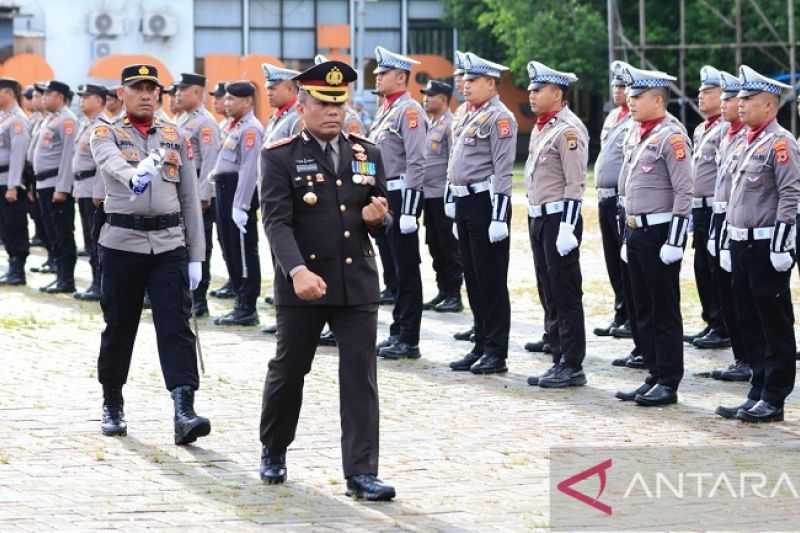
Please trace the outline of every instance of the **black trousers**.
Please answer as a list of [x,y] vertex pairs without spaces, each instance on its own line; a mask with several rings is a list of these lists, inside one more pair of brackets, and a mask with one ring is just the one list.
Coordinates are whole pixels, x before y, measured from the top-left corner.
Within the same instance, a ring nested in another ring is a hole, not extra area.
[[8,189],[7,185],[0,185],[0,224],[2,228],[2,238],[9,260],[14,259],[20,261],[23,265],[29,253],[29,238],[27,218],[27,208],[26,191],[18,186],[17,191],[17,201],[9,202],[4,198]]
[[28,208],[28,213],[34,223],[35,229],[35,235],[42,240],[48,250],[49,248],[47,243],[40,211],[38,203],[33,168],[31,163],[26,161],[23,174],[24,183],[33,196],[33,200],[29,200],[26,193],[24,200]]
[[384,233],[374,239],[378,249],[382,266],[382,276],[385,288],[397,296],[397,280],[394,265],[394,257],[387,234]]
[[92,272],[92,285],[100,285],[100,274],[97,244],[94,239],[93,230],[96,208],[92,198],[79,198],[78,205],[85,250],[89,253],[89,259]]
[[650,373],[646,381],[651,384],[659,384],[677,389],[684,373],[683,350],[683,325],[680,308],[680,296],[679,277],[681,261],[666,266],[661,260],[659,254],[661,248],[667,240],[670,224],[661,224],[632,230],[628,233],[627,244],[627,255],[635,313],[647,367]]
[[716,265],[707,250],[707,245],[713,211],[710,207],[692,209],[693,235],[692,244],[694,251],[694,270],[697,289],[702,309],[702,318],[711,327],[721,332],[722,336],[727,336],[718,297],[718,293],[715,289],[714,277],[716,273]]
[[[488,235],[488,229],[491,221],[492,205],[488,191],[463,197],[456,198],[456,221],[459,237],[458,242],[463,265],[468,298],[474,317],[475,339],[474,352],[488,354],[506,358],[508,354],[508,345],[510,326],[510,303],[507,283],[510,246],[510,237],[496,243],[490,243]],[[507,219],[511,220],[511,205]]]
[[719,263],[719,254],[721,243],[719,238],[725,217],[725,213],[713,215],[711,224],[714,230],[715,239],[716,257],[711,258],[714,264],[713,277],[723,323],[730,338],[732,351],[735,361],[745,361],[747,350],[742,337],[736,311],[736,307],[732,285],[732,274],[722,269]]
[[258,206],[257,195],[254,193],[246,227],[247,232],[244,236],[244,258],[247,269],[247,277],[243,278],[242,249],[242,239],[240,231],[233,221],[232,216],[233,200],[238,180],[238,174],[222,174],[215,177],[216,185],[216,201],[218,232],[222,240],[232,289],[236,294],[236,308],[249,312],[255,312],[261,284],[260,262],[258,252],[258,233],[257,214]]
[[[627,263],[622,260],[621,255],[619,261],[626,312],[631,331],[634,347],[631,353],[638,355],[644,355],[643,343],[639,331],[634,302],[629,269]],[[626,224],[626,214],[624,206],[618,203],[617,210],[618,230],[621,237],[621,244],[625,244],[628,232]]]
[[38,189],[38,200],[43,222],[44,229],[50,244],[51,256],[55,262],[59,279],[63,282],[69,284],[74,284],[74,271],[77,260],[77,250],[74,236],[75,224],[75,203],[73,195],[67,195],[65,201],[58,203],[53,203],[54,188]]
[[[579,247],[565,256],[559,255],[556,245],[561,219],[560,212],[535,218],[529,218],[529,232],[537,281],[544,283],[539,295],[545,296],[543,305],[554,318],[555,322],[554,327],[546,332],[548,341],[553,349],[553,362],[557,364],[562,361],[568,366],[580,369],[585,356],[586,344],[584,314],[582,303],[582,277],[579,260],[580,256]],[[582,217],[579,217],[575,230],[575,234],[580,244],[583,228]]]
[[601,236],[605,262],[608,275],[614,294],[614,308],[615,312],[613,321],[617,324],[624,324],[628,319],[627,309],[625,305],[624,290],[622,276],[622,266],[620,258],[620,251],[622,243],[622,235],[619,230],[617,215],[617,204],[618,198],[615,196],[598,201],[598,219]]
[[199,385],[196,355],[195,336],[189,325],[191,307],[188,286],[188,254],[184,247],[160,254],[142,254],[117,250],[100,246],[102,269],[101,305],[106,326],[101,336],[101,343],[98,361],[98,378],[101,384],[111,386],[121,386],[126,383],[134,344],[140,321],[145,290],[150,296],[160,362],[167,390],[172,390],[177,387],[187,385],[197,389]]
[[200,283],[193,293],[194,302],[201,302],[206,301],[211,278],[210,267],[210,263],[213,247],[213,225],[216,218],[216,207],[214,202],[212,201],[202,214],[206,246],[206,252],[205,259],[202,265],[202,275]]
[[402,234],[399,227],[400,214],[402,210],[402,190],[388,192],[390,210],[395,214],[393,222],[387,232],[387,236],[394,262],[395,277],[397,282],[397,292],[395,305],[393,311],[393,322],[390,328],[390,334],[398,337],[399,341],[418,346],[422,313],[422,285],[420,269],[419,232],[415,232],[408,234]]
[[452,232],[453,220],[445,215],[443,198],[426,198],[424,202],[424,221],[426,229],[426,243],[430,253],[436,277],[437,286],[440,292],[449,296],[459,294],[463,280],[463,268],[458,249],[458,243]]
[[794,317],[789,284],[791,272],[776,272],[770,261],[770,240],[731,242],[733,288],[738,322],[737,327],[741,332],[747,360],[753,371],[748,399],[763,400],[775,406],[782,407],[787,396],[792,392],[796,375],[796,342],[794,330]]
[[285,450],[294,440],[302,402],[304,378],[310,371],[320,333],[327,322],[336,337],[339,354],[339,399],[342,434],[341,442],[344,476],[348,477],[359,474],[378,474],[379,452],[379,404],[375,354],[377,327],[377,303],[357,306],[276,306],[277,340],[276,355],[269,363],[264,390],[260,426],[260,439],[263,445],[272,450]]

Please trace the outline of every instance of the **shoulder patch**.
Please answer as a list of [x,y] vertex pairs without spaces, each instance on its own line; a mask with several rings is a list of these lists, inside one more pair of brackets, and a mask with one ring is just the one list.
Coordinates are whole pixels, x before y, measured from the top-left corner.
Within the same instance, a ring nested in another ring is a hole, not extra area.
[[110,132],[109,128],[106,126],[103,125],[96,127],[93,132],[94,137],[97,138],[105,138],[109,136]]
[[682,135],[678,134],[674,134],[669,137],[668,141],[671,146],[676,159],[681,160],[685,159],[686,155],[686,151],[684,139]]
[[413,107],[409,106],[409,107],[406,111],[406,116],[408,127],[413,129],[418,127],[419,123],[419,114],[417,109]]
[[172,142],[178,141],[178,136],[177,129],[172,126],[164,126],[162,130],[162,135],[165,140]]
[[773,146],[775,151],[775,159],[778,164],[785,164],[789,162],[790,158],[790,154],[788,142],[787,138],[782,138],[775,142]]
[[251,129],[245,133],[244,141],[244,145],[245,149],[250,149],[254,147],[256,142],[256,137],[257,135],[255,130]]
[[371,145],[375,145],[375,143],[368,138],[358,133],[349,133],[348,138],[351,138],[357,140],[358,142],[362,142]]
[[23,132],[23,125],[21,121],[15,121],[14,124],[14,132],[18,134]]
[[193,155],[193,147],[190,139],[187,135],[184,138],[184,143],[186,151],[187,157],[190,161],[194,159]]
[[283,146],[290,143],[297,138],[299,134],[292,136],[288,137],[277,140],[267,145],[265,149],[269,150]]
[[75,121],[71,119],[68,118],[63,121],[63,126],[64,134],[67,135],[71,135],[74,133],[75,129]]
[[210,143],[212,139],[212,130],[210,127],[206,127],[201,129],[201,134],[200,136],[202,144],[210,144]]
[[567,129],[564,134],[565,139],[567,143],[568,150],[572,151],[577,149],[578,145],[578,136],[577,132],[573,129]]
[[496,125],[499,139],[512,137],[513,129],[511,125],[510,119],[506,118],[501,118],[496,121]]

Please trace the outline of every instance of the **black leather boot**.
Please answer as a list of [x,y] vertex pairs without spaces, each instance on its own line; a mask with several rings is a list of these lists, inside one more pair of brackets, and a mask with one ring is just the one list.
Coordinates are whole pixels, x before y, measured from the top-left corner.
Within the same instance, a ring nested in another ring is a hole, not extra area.
[[423,310],[430,310],[434,309],[437,305],[445,300],[446,296],[444,292],[440,290],[436,296],[432,299],[424,303],[423,304]]
[[127,425],[124,414],[124,401],[121,387],[112,387],[103,385],[103,407],[101,421],[101,430],[103,435],[108,436],[125,436],[127,433]]
[[286,454],[285,450],[280,452],[276,451],[271,451],[263,445],[260,466],[260,476],[261,480],[268,484],[281,484],[285,482],[287,477]]
[[26,279],[24,269],[24,260],[16,257],[9,258],[9,267],[7,273],[0,278],[0,285],[9,285],[11,286],[26,285]]
[[192,443],[200,437],[208,435],[211,429],[210,421],[206,418],[197,415],[194,410],[194,390],[189,386],[186,385],[177,387],[171,391],[175,409],[174,422],[175,444],[180,445]]

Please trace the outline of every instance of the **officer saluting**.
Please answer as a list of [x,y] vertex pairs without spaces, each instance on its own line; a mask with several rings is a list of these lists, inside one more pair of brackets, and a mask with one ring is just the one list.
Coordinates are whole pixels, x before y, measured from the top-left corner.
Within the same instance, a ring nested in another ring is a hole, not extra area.
[[102,334],[98,366],[98,378],[103,387],[102,432],[106,435],[126,435],[127,429],[123,409],[122,387],[126,382],[135,338],[139,324],[145,290],[150,294],[161,365],[166,385],[174,400],[175,444],[186,444],[210,433],[210,421],[194,413],[194,395],[199,385],[194,335],[189,326],[191,308],[189,291],[196,288],[201,278],[201,263],[205,254],[200,204],[190,142],[180,135],[176,126],[153,118],[160,87],[156,67],[141,64],[125,67],[121,73],[123,87],[118,93],[125,104],[126,116],[121,122],[111,125],[101,123],[93,129],[90,144],[100,175],[106,186],[105,210],[106,218],[99,239],[102,268],[102,307],[106,326]]
[[[417,220],[423,207],[424,193],[424,156],[426,125],[422,108],[407,91],[412,66],[419,63],[408,57],[396,54],[379,46],[375,50],[376,62],[376,87],[385,98],[372,126],[370,137],[380,148],[386,172],[390,206],[396,220],[388,231],[388,242],[393,258],[398,290],[389,337],[378,345],[378,355],[388,359],[419,358],[421,354],[418,346],[422,312],[422,288]],[[384,263],[384,268],[392,268]]]
[[510,306],[507,282],[509,255],[509,221],[511,217],[512,173],[516,147],[517,125],[514,116],[500,100],[498,94],[499,79],[507,67],[486,60],[468,52],[464,59],[464,94],[469,106],[454,128],[453,143],[448,172],[449,183],[454,201],[455,220],[454,229],[458,238],[469,302],[473,312],[475,325],[474,348],[461,359],[448,365],[455,371],[470,371],[475,374],[488,374],[506,372],[510,323]]
[[583,129],[576,127],[575,122],[579,121],[566,104],[569,85],[578,80],[574,74],[557,71],[532,60],[528,65],[530,98],[531,108],[537,116],[536,126],[531,134],[529,155],[525,170],[525,178],[528,190],[530,224],[529,228],[537,280],[547,321],[547,338],[551,346],[554,366],[542,376],[529,378],[528,383],[546,388],[559,388],[584,385],[587,381],[582,368],[586,345],[582,294],[582,279],[579,261],[579,245],[582,237],[583,223],[580,211],[584,192],[588,159],[588,136]]
[[644,384],[632,392],[617,392],[617,398],[626,401],[634,401],[643,406],[665,405],[677,402],[677,388],[683,376],[683,325],[680,311],[679,274],[687,234],[691,204],[692,178],[691,153],[687,136],[673,121],[668,120],[666,110],[669,93],[669,83],[676,78],[659,71],[641,70],[628,65],[625,70],[629,82],[628,93],[632,117],[640,126],[632,132],[633,149],[627,158],[621,172],[620,181],[624,180],[627,233],[622,252],[623,259],[627,259],[637,322],[649,375]]
[[340,363],[340,387],[342,422],[342,456],[348,496],[373,500],[389,500],[395,496],[395,490],[378,479],[378,403],[375,348],[379,294],[378,268],[368,236],[383,232],[392,217],[388,214],[381,152],[371,143],[342,133],[349,83],[356,79],[356,72],[346,63],[330,61],[309,68],[294,79],[301,85],[298,107],[306,128],[300,135],[285,139],[261,150],[261,189],[264,225],[276,262],[275,291],[278,332],[276,357],[270,361],[264,392],[260,432],[263,445],[260,474],[263,480],[272,484],[286,481],[286,449],[293,440],[301,406],[303,375],[310,370],[320,331],[327,322],[338,339]]
[[796,376],[794,318],[789,281],[795,258],[795,217],[800,196],[800,150],[792,134],[778,124],[776,119],[782,93],[792,90],[791,86],[773,80],[744,65],[740,69],[739,115],[748,128],[733,175],[720,256],[721,267],[732,272],[738,324],[746,347],[744,351],[752,368],[751,387],[744,403],[732,408],[720,408],[717,412],[723,416],[735,410],[737,419],[749,422],[783,421],[785,399],[793,389]]

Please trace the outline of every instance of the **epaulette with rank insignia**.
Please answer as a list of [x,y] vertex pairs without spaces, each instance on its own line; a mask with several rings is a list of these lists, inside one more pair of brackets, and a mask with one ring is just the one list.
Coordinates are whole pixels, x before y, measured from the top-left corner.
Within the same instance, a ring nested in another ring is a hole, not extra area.
[[371,145],[375,145],[375,143],[369,139],[359,134],[355,133],[345,133],[346,138],[350,139],[354,139],[359,142],[363,142]]
[[295,140],[300,134],[295,134],[295,135],[288,137],[283,138],[273,142],[267,145],[265,149],[269,150],[288,144]]

